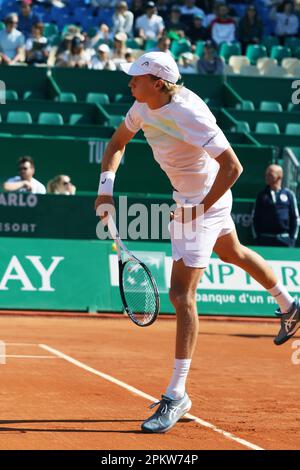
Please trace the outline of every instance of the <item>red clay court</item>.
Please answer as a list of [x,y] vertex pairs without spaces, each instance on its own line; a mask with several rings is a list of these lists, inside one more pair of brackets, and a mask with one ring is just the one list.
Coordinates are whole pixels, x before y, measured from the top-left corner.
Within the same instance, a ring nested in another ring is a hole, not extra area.
[[[177,450],[228,449],[298,449],[300,445],[299,382],[300,365],[293,364],[291,358],[297,351],[292,348],[293,340],[280,347],[273,346],[273,337],[278,329],[277,323],[246,321],[211,321],[200,319],[200,335],[188,383],[188,390],[193,403],[190,413],[166,435],[145,435],[140,432],[140,424],[151,412],[147,409],[154,397],[158,399],[165,388],[171,371],[175,330],[175,318],[162,318],[149,328],[138,328],[125,318],[73,316],[4,316],[0,317],[1,340],[6,343],[6,364],[1,365],[1,396],[0,449],[95,449],[99,450],[136,449]],[[294,338],[300,348],[299,336]]]

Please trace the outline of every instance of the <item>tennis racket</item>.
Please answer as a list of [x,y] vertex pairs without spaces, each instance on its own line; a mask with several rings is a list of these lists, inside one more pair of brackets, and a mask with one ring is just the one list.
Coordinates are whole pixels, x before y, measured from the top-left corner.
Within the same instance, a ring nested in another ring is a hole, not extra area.
[[113,218],[109,215],[108,222],[108,229],[116,245],[118,255],[119,271],[119,285],[121,298],[126,312],[131,320],[137,325],[141,327],[145,327],[151,325],[156,319],[159,313],[160,303],[159,295],[156,283],[148,267],[128,250],[122,241],[115,225]]

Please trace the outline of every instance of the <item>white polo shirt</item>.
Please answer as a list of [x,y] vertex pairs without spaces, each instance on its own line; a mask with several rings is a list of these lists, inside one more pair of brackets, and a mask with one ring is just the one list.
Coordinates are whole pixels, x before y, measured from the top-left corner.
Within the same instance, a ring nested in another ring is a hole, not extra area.
[[164,28],[164,22],[161,16],[154,14],[149,18],[146,14],[143,15],[139,17],[138,17],[136,21],[135,28],[138,30],[143,29],[147,39],[156,39],[163,30]]
[[228,141],[216,123],[216,119],[202,99],[184,86],[178,93],[173,96],[170,103],[158,109],[152,110],[144,103],[135,102],[126,115],[125,124],[130,131],[135,133],[140,129],[142,129],[149,144],[152,148],[155,159],[168,176],[174,189],[185,197],[198,196],[201,201],[211,188],[219,169],[219,164],[214,160],[230,146]]
[[[34,194],[46,194],[46,189],[44,185],[34,178],[32,178],[31,181],[32,186],[32,190],[31,193]],[[11,178],[10,178],[6,181],[9,183],[13,183],[22,181],[20,176],[16,176]],[[24,188],[22,188],[17,191],[18,192],[29,192]]]

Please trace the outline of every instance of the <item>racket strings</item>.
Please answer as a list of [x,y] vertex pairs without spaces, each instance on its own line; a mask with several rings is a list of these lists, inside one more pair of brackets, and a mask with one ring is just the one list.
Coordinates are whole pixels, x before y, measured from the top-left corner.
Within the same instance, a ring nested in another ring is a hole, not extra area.
[[130,312],[129,313],[140,323],[148,323],[157,310],[157,294],[150,277],[148,273],[142,265],[137,261],[131,260],[126,262],[123,272],[123,286],[126,302]]

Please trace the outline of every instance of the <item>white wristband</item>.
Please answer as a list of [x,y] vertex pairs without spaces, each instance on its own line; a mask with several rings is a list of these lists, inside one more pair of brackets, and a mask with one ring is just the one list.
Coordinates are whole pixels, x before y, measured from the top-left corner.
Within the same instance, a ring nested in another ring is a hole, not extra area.
[[98,195],[113,195],[113,189],[115,177],[115,173],[111,171],[106,171],[101,173],[100,178],[98,191]]

